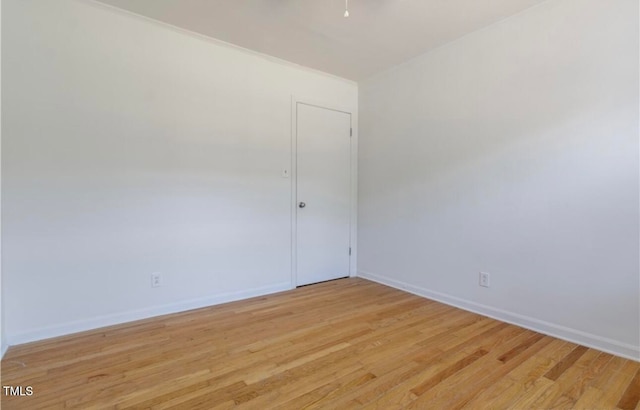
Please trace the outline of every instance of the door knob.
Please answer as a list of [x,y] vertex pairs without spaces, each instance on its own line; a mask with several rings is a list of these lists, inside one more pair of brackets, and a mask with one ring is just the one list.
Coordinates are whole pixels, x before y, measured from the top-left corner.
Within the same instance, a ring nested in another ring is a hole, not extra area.
[[300,202],[299,204],[299,208],[303,208],[306,207],[306,203],[304,202]]

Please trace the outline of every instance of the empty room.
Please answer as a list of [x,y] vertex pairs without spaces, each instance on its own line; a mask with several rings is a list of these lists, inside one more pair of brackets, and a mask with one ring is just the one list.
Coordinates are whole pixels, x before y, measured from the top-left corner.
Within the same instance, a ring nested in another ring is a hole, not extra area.
[[464,409],[593,409],[640,410],[640,0],[1,0],[1,196],[0,289],[2,409]]

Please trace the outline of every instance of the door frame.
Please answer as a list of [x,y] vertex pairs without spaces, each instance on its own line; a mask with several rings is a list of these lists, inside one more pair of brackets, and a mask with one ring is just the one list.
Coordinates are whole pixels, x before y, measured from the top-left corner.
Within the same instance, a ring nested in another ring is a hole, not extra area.
[[291,194],[290,202],[291,212],[291,289],[298,287],[297,274],[297,159],[297,112],[298,104],[302,104],[349,114],[351,119],[352,135],[350,139],[350,179],[351,183],[350,196],[350,238],[351,256],[349,262],[349,277],[357,276],[357,164],[358,142],[358,127],[357,110],[353,108],[334,103],[299,97],[292,95],[291,100]]

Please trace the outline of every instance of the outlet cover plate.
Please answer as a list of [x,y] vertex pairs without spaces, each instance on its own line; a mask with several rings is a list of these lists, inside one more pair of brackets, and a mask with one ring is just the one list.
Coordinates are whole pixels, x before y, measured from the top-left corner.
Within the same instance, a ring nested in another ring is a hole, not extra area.
[[479,286],[489,288],[490,286],[490,277],[489,273],[484,272],[480,272],[479,275]]
[[162,284],[162,278],[160,273],[152,273],[151,276],[151,287],[160,287]]

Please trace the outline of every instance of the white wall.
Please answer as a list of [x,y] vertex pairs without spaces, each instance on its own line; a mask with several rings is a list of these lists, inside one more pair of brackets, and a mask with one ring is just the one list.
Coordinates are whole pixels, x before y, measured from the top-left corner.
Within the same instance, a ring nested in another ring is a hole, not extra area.
[[[0,100],[0,360],[7,349],[5,334],[5,319],[4,298],[3,294],[4,290],[2,286],[2,239],[1,235],[2,219],[2,187],[2,163],[1,159],[2,133],[2,118],[1,97]],[[2,25],[1,23],[2,19],[2,0],[0,0],[0,44],[2,43],[1,39]],[[0,97],[2,93],[2,78],[1,69],[2,65],[1,52],[0,53]]]
[[[360,84],[359,207],[359,275],[629,357],[640,358],[640,294],[639,271],[638,0],[553,0],[452,43]],[[491,288],[478,287],[478,272],[491,273]]]
[[[291,180],[280,177],[291,162],[291,94],[357,109],[357,84],[263,57],[92,3],[73,0],[5,0],[3,58],[3,261],[8,343],[12,344],[176,310],[285,289],[291,286]],[[162,272],[164,283],[161,288],[150,288],[150,273]]]

